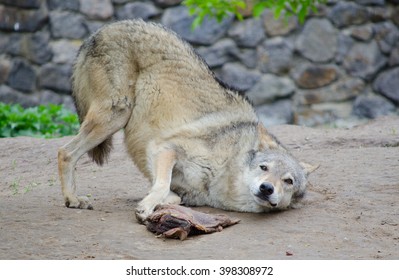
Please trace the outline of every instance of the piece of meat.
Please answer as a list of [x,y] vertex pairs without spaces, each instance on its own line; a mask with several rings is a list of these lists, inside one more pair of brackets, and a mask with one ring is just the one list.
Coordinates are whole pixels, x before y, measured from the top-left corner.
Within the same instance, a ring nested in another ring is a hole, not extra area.
[[146,219],[145,223],[149,231],[156,233],[168,238],[178,238],[182,240],[186,239],[188,235],[193,235],[220,231],[225,227],[236,224],[241,220],[237,219],[232,219],[225,215],[221,214],[208,214],[196,211],[189,208],[177,205],[158,205],[150,216]]

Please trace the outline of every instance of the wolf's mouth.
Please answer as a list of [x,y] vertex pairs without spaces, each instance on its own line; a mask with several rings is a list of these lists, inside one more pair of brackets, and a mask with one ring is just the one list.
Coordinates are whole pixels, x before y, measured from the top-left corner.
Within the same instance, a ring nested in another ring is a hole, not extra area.
[[270,201],[270,197],[269,196],[261,195],[263,194],[258,194],[254,196],[259,200],[260,205],[261,204],[264,204],[262,203],[267,202],[271,205],[269,206],[276,207],[277,205],[277,203],[274,203]]

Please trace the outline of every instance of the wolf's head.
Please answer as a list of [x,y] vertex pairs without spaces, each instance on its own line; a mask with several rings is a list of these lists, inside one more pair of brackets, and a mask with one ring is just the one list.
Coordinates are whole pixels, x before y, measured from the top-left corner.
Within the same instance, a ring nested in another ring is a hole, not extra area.
[[286,152],[281,150],[273,150],[268,149],[261,151],[251,151],[249,157],[245,179],[250,192],[256,203],[263,207],[271,209],[285,209],[293,205],[293,203],[304,196],[307,184],[307,178],[308,174],[314,171],[317,167],[298,162],[296,159]]

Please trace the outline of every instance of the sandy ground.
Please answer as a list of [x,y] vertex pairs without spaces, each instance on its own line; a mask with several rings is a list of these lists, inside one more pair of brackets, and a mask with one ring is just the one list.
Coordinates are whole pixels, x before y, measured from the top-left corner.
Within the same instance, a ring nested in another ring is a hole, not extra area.
[[[136,169],[125,153],[121,135],[117,135],[110,163],[100,168],[90,162],[87,157],[81,159],[77,167],[78,193],[91,195],[94,211],[65,208],[57,175],[57,148],[69,141],[71,137],[49,140],[25,138],[0,139],[0,259],[399,259],[399,117],[382,119],[350,130],[330,129],[315,129],[292,126],[277,126],[270,129],[297,157],[304,161],[322,166],[309,178],[312,184],[302,208],[271,214],[226,213],[241,220],[240,224],[225,229],[218,233],[193,237],[184,241],[159,239],[134,220],[134,208],[149,189],[149,184]],[[204,212],[225,213],[219,209],[201,208]]]

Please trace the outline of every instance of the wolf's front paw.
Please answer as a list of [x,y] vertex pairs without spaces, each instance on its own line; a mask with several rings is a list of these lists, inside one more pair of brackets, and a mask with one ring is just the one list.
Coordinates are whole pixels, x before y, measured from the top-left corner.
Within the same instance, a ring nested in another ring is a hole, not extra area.
[[85,209],[93,210],[93,206],[92,206],[88,197],[84,196],[78,196],[80,197],[67,198],[65,199],[65,203],[66,207],[70,208],[74,208]]
[[154,207],[147,207],[142,203],[140,203],[136,209],[135,212],[136,218],[139,223],[143,223],[144,224],[147,217],[153,213]]
[[147,215],[145,215],[143,210],[136,209],[135,211],[135,215],[138,222],[142,224],[144,224],[147,217]]

